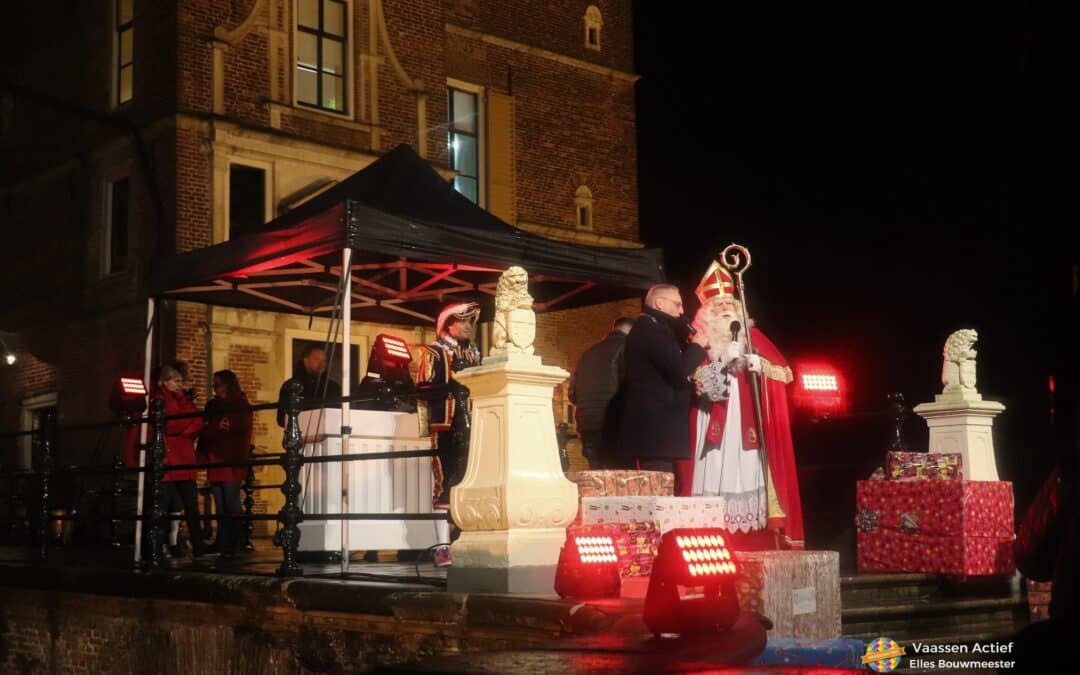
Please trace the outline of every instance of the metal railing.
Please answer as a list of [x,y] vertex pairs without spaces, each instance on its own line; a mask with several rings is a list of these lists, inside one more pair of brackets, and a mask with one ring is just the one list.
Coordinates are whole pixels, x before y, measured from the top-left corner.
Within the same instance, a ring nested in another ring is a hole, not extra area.
[[[380,401],[378,397],[338,397],[316,401],[302,399],[301,384],[292,381],[285,386],[281,401],[220,411],[224,413],[285,409],[283,453],[257,455],[245,460],[166,465],[166,425],[169,420],[203,417],[203,412],[165,415],[163,399],[153,398],[148,416],[117,422],[68,426],[62,431],[80,431],[148,424],[149,434],[145,447],[146,466],[126,467],[119,456],[110,465],[55,467],[55,457],[57,429],[55,410],[43,412],[40,427],[34,431],[0,434],[11,439],[32,433],[39,456],[38,469],[9,476],[39,480],[37,560],[48,559],[49,524],[58,521],[110,521],[112,545],[119,546],[119,523],[126,520],[143,523],[147,541],[139,566],[153,570],[163,565],[163,535],[166,522],[186,517],[164,513],[163,480],[167,471],[249,467],[276,465],[282,467],[285,477],[281,484],[257,485],[250,469],[245,482],[244,514],[199,514],[199,520],[243,520],[246,541],[250,541],[255,521],[276,521],[279,525],[282,561],[276,572],[277,576],[294,577],[304,575],[297,558],[300,536],[299,523],[303,521],[330,520],[449,520],[448,512],[418,513],[304,513],[300,507],[301,471],[304,466],[325,463],[434,457],[436,449],[380,452],[307,457],[303,453],[303,439],[299,418],[301,410],[340,405],[346,401],[363,404]],[[105,515],[78,513],[54,513],[50,508],[50,488],[55,478],[62,475],[88,475],[111,474],[109,493],[113,501],[112,513]],[[145,494],[139,503],[144,505],[142,514],[118,515],[116,505],[124,492],[120,482],[123,475],[145,474]],[[255,490],[279,488],[286,499],[276,514],[253,514]],[[29,525],[31,521],[28,509],[26,519],[14,518]]]

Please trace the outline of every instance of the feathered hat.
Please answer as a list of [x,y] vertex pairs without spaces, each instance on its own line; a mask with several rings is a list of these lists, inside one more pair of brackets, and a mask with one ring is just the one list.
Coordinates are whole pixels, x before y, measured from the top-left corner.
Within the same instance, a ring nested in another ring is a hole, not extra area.
[[480,310],[479,304],[475,302],[460,302],[447,305],[443,308],[438,316],[436,323],[436,334],[441,335],[448,322],[452,319],[460,321],[474,320],[478,317]]

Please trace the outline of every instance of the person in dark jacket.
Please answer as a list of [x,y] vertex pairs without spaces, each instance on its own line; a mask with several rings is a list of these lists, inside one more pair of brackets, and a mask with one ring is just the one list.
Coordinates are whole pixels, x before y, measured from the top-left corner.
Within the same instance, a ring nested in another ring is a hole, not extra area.
[[705,357],[708,339],[704,332],[691,334],[687,345],[688,326],[683,320],[683,303],[677,287],[667,284],[653,286],[647,293],[643,312],[636,320],[626,340],[625,355],[625,376],[620,394],[622,398],[619,453],[623,467],[674,472],[674,459],[687,459],[690,455],[688,412],[694,387],[690,377]]
[[[205,410],[205,422],[200,438],[198,451],[210,462],[231,462],[249,459],[252,443],[253,415],[248,400],[240,387],[237,376],[230,370],[221,370],[213,373],[213,384],[214,396],[208,403]],[[242,514],[240,495],[241,486],[248,473],[249,467],[212,467],[207,470],[207,479],[210,483],[216,510],[219,515],[238,516]],[[223,519],[218,522],[218,536],[214,546],[222,556],[229,557],[240,553],[241,544],[242,522],[235,519]]]
[[611,330],[604,339],[589,347],[580,358],[571,379],[569,390],[569,400],[577,407],[575,412],[577,430],[580,435],[583,453],[592,468],[606,468],[610,455],[613,427],[617,421],[616,415],[608,413],[608,409],[622,381],[624,373],[624,352],[626,337],[634,323],[632,319],[620,316],[612,325]]
[[342,394],[341,385],[326,374],[327,364],[325,351],[321,346],[310,344],[303,349],[301,361],[295,365],[293,376],[282,384],[279,394],[279,406],[277,412],[277,424],[284,428],[286,413],[284,406],[284,397],[287,384],[292,381],[297,381],[301,383],[303,397],[306,402],[312,399],[333,398],[340,398]]

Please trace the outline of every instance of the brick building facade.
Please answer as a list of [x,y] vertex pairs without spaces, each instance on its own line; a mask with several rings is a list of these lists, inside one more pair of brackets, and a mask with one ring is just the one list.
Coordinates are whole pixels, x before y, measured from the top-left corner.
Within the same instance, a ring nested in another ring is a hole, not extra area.
[[[108,418],[105,392],[119,372],[139,372],[143,362],[147,271],[162,257],[224,241],[236,230],[270,220],[406,142],[448,177],[473,175],[478,203],[519,228],[553,238],[610,246],[639,245],[631,13],[628,0],[481,1],[477,0],[109,0],[73,4],[50,0],[11,7],[0,66],[0,138],[6,159],[0,171],[0,214],[9,243],[0,252],[0,329],[18,361],[0,368],[0,428],[15,429],[32,424],[34,409],[56,404],[63,425]],[[252,400],[271,401],[291,369],[293,340],[325,338],[326,321],[168,301],[161,311],[154,360],[183,359],[204,402],[210,371],[231,367]],[[550,363],[568,368],[616,315],[636,313],[637,301],[543,314],[538,326],[538,352]],[[430,329],[357,323],[353,330],[362,360],[376,332],[395,332],[415,344],[432,338]],[[455,90],[476,109],[476,125],[461,147],[448,141]],[[260,450],[277,450],[280,433],[268,416],[257,421]],[[26,464],[27,451],[10,442],[0,448],[4,466]],[[67,441],[111,449],[118,439],[108,435]],[[564,386],[555,401],[558,420],[567,418]]]

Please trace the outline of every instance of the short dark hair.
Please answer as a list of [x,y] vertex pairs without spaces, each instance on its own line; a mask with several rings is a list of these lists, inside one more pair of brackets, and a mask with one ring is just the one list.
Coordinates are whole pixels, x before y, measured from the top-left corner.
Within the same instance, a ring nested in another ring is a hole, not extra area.
[[301,358],[305,359],[317,350],[325,352],[326,351],[323,345],[315,343],[307,343],[304,347],[301,353]]
[[222,382],[228,392],[233,393],[239,392],[241,391],[238,378],[233,371],[225,369],[213,373],[213,379]]
[[611,329],[612,331],[616,331],[623,327],[632,327],[634,323],[633,319],[626,317],[618,317],[613,323]]

